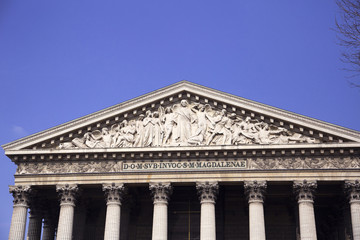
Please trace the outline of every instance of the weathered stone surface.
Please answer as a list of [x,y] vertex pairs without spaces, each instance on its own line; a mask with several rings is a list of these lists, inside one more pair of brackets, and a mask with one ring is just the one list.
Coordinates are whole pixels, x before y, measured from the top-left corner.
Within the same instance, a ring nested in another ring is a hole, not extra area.
[[184,99],[178,103],[165,107],[161,106],[155,111],[146,111],[145,115],[141,114],[136,118],[129,120],[125,119],[110,126],[104,127],[100,130],[96,130],[87,132],[81,137],[74,138],[69,142],[60,143],[57,148],[62,149],[87,148],[108,148],[141,147],[176,146],[217,145],[265,144],[281,144],[304,143],[319,143],[320,140],[300,134],[278,126],[254,119],[249,116],[240,116],[233,112],[229,112],[225,109],[216,109],[207,104],[202,104],[199,102],[190,102]]

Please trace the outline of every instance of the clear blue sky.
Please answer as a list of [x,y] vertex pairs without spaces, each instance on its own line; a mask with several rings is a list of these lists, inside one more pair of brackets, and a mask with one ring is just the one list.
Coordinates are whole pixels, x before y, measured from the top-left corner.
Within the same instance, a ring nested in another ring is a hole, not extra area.
[[[279,0],[228,0],[224,1],[200,0],[184,0],[128,1],[110,0],[100,1],[84,0],[40,1],[0,0],[0,145],[57,125],[138,96],[184,79],[229,93],[360,131],[360,89],[351,88],[347,83],[350,73],[341,70],[344,66],[339,59],[342,48],[337,45],[336,33],[332,30],[338,10],[333,0],[303,0],[299,1]],[[8,192],[8,185],[13,184],[14,165],[0,150],[0,239],[7,239],[12,211],[12,198]]]

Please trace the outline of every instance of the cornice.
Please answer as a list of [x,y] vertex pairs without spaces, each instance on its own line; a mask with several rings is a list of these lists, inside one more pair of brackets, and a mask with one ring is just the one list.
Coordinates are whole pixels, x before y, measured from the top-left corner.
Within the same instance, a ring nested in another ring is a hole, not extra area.
[[174,84],[124,102],[71,121],[38,133],[33,134],[27,137],[2,145],[4,150],[18,150],[32,145],[58,136],[66,133],[109,118],[154,102],[185,91],[195,95],[201,96],[231,105],[269,117],[275,118],[312,129],[330,134],[356,142],[360,142],[360,132],[335,125],[287,111],[236,96],[186,81],[181,81]]
[[314,157],[318,158],[325,157],[358,157],[360,154],[360,143],[338,143],[336,144],[318,144],[314,145],[310,144],[274,145],[270,145],[264,146],[260,145],[228,146],[213,146],[191,147],[170,147],[148,148],[128,148],[106,149],[81,149],[59,150],[34,150],[30,149],[24,150],[6,151],[6,155],[17,164],[21,162],[74,161],[110,161],[115,160],[138,161],[155,161],[202,159],[228,159],[251,158],[268,158],[277,157],[289,159],[296,157]]
[[284,150],[319,149],[317,150],[323,149],[356,148],[360,148],[360,143],[329,143],[325,144],[294,144],[282,145],[284,144],[276,145],[238,145],[210,146],[188,146],[180,147],[176,146],[172,147],[154,147],[138,148],[134,147],[128,148],[105,148],[83,149],[33,149],[11,150],[6,150],[4,154],[8,156],[15,155],[22,155],[45,154],[73,154],[110,153],[147,153],[151,152],[155,153],[162,152],[176,152],[199,151],[219,151],[252,150]]

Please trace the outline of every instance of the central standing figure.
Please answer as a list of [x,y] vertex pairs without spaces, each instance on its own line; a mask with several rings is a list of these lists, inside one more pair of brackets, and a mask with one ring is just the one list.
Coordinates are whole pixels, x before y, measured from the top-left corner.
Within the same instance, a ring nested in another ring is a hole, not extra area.
[[177,120],[177,142],[178,142],[182,145],[187,145],[187,141],[192,134],[191,128],[192,118],[192,112],[188,106],[188,104],[187,100],[181,100],[180,105],[180,107],[176,110]]

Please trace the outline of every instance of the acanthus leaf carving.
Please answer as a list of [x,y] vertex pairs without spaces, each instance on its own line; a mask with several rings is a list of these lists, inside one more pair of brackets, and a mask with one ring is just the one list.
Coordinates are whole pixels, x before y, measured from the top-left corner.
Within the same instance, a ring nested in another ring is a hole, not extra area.
[[87,148],[108,148],[141,147],[178,146],[213,145],[231,145],[254,144],[281,144],[304,143],[320,143],[318,139],[312,138],[266,122],[229,112],[225,109],[214,109],[208,104],[202,104],[198,102],[188,102],[188,100],[181,100],[180,103],[176,103],[170,106],[161,106],[155,111],[147,110],[145,114],[140,114],[134,119],[123,119],[122,121],[101,129],[87,132],[81,137],[74,138],[69,142],[60,143],[57,148],[62,149]]
[[210,202],[215,203],[216,201],[219,190],[219,187],[218,182],[197,182],[196,184],[196,188],[198,192],[198,193],[201,203],[204,202]]
[[173,189],[170,182],[161,182],[159,183],[151,183],[149,184],[149,188],[153,197],[154,204],[159,203],[166,203],[168,202]]
[[20,205],[18,206],[24,206],[28,207],[29,206],[31,194],[33,189],[28,185],[19,185],[15,186],[9,186],[9,191],[13,196],[14,200],[13,201],[14,206]]
[[103,191],[105,192],[105,196],[107,204],[121,204],[125,190],[124,184],[120,184],[113,183],[109,184],[103,184]]
[[298,202],[303,201],[313,201],[314,199],[314,194],[317,188],[317,182],[315,181],[310,181],[305,180],[301,181],[294,181],[293,184],[294,193],[296,194],[296,199],[297,197]]
[[81,191],[77,185],[75,184],[58,184],[60,185],[56,185],[56,191],[58,192],[60,203],[60,205],[71,205],[75,206],[77,199]]
[[254,180],[256,181],[245,181],[244,183],[244,187],[245,193],[249,202],[263,202],[264,200],[267,187],[267,182],[265,181],[258,181]]
[[360,181],[358,180],[354,180],[356,181],[345,181],[344,188],[345,186],[345,192],[347,193],[347,197],[349,198],[350,203],[355,202],[360,202]]

